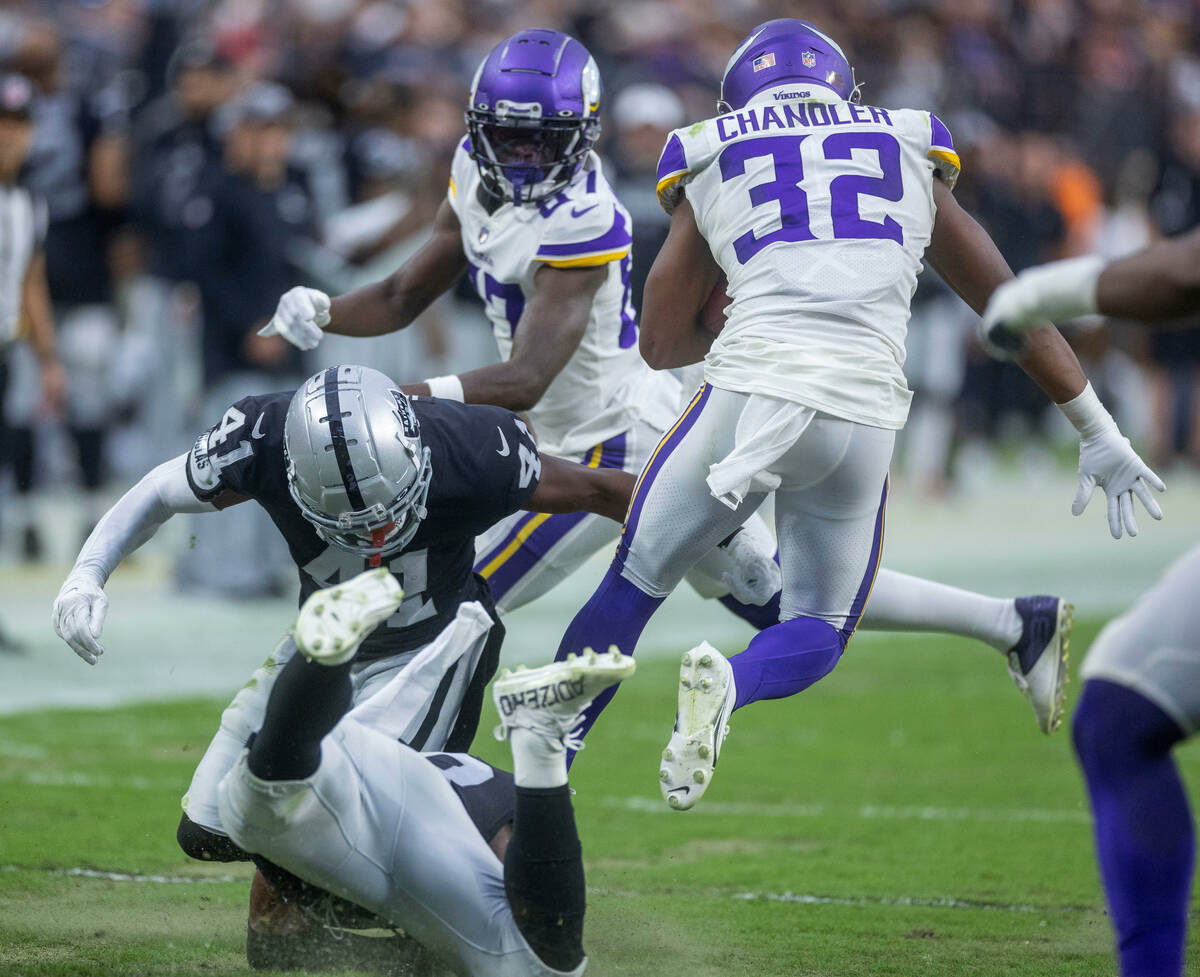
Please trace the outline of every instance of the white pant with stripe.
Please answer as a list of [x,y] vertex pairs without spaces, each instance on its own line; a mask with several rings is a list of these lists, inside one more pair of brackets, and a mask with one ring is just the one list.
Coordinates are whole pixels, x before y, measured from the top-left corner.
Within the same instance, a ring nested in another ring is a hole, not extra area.
[[[220,785],[220,815],[232,839],[244,848],[263,855],[307,881],[362,906],[395,924],[444,959],[456,973],[470,977],[558,977],[535,954],[519,931],[506,896],[502,864],[480,834],[447,779],[419,753],[398,741],[404,730],[402,718],[428,691],[411,688],[412,671],[393,677],[370,698],[350,711],[322,741],[320,766],[310,777],[297,781],[264,781],[250,772],[244,749]],[[462,649],[485,639],[492,620],[478,602],[463,604],[455,620],[421,654],[425,673],[442,674],[461,657]],[[586,959],[572,974],[582,974]]]
[[[297,650],[290,630],[222,713],[219,728],[194,773],[188,790],[182,799],[182,809],[191,821],[216,834],[227,834],[218,811],[218,785],[237,761],[251,734],[261,727],[272,687],[284,666]],[[468,687],[489,638],[487,629],[457,654],[447,669],[461,658],[470,663],[469,669],[459,669],[436,717],[428,715],[446,669],[438,670],[437,663],[423,665],[422,675],[407,674],[410,689],[425,689],[425,696],[408,698],[405,712],[392,718],[398,736],[412,743],[417,733],[423,731],[422,742],[415,744],[422,750],[435,752],[443,749],[457,718]],[[441,641],[453,628],[453,622],[431,643],[421,648],[387,658],[353,664],[351,674],[353,705],[359,705],[372,697],[424,651]],[[474,601],[463,604],[461,608],[477,608],[486,615],[482,605]]]
[[[773,488],[775,495],[776,524],[782,574],[781,621],[800,616],[823,619],[848,636],[857,624],[877,571],[882,547],[887,474],[896,432],[856,423],[775,398],[726,390],[705,383],[650,457],[637,483],[618,550],[617,562],[624,577],[652,596],[667,596],[681,580],[688,567],[750,517]],[[708,480],[715,472],[737,465],[742,458],[745,493],[733,507],[714,496]]]

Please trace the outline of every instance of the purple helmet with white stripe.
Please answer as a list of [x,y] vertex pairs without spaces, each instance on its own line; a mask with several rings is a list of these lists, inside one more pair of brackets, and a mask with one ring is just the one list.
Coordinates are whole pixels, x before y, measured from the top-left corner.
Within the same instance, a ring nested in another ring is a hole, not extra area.
[[725,113],[742,107],[758,92],[794,81],[823,86],[846,100],[857,101],[858,86],[853,78],[853,70],[839,45],[809,22],[800,19],[782,18],[758,25],[739,46],[728,62],[722,80],[718,111]]
[[579,41],[559,31],[532,29],[519,32],[498,44],[480,65],[472,84],[466,118],[470,139],[470,152],[488,189],[518,205],[537,201],[562,189],[573,179],[599,135],[600,76],[594,59]]

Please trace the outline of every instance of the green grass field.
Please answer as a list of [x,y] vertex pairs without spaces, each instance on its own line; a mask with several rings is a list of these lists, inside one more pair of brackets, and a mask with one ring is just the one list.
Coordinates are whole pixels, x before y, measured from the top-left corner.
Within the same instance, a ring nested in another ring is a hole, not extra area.
[[[668,734],[674,706],[674,668],[669,660],[646,660],[591,736],[572,777],[588,872],[590,975],[792,975],[1098,975],[1116,972],[1093,859],[1088,814],[1065,730],[1043,739],[997,656],[955,640],[863,635],[831,677],[800,697],[738,712],[713,787],[696,811],[678,815],[661,805],[656,784],[657,756]],[[243,974],[248,870],[189,862],[174,845],[179,797],[213,730],[222,701],[200,700],[95,711],[43,711],[0,717],[0,973],[6,976]],[[507,766],[506,748],[490,739],[490,711],[475,747],[482,756]],[[1099,623],[1077,626],[1071,656],[1078,663]],[[1185,748],[1180,760],[1193,781],[1200,772],[1200,756]]]

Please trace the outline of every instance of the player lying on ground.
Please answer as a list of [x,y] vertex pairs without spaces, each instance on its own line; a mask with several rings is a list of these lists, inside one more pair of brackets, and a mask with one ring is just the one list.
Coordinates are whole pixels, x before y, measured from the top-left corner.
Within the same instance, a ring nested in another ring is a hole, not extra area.
[[[923,255],[969,304],[981,311],[993,288],[1012,274],[986,234],[953,200],[959,162],[946,126],[928,113],[857,105],[852,70],[837,44],[806,22],[786,19],[763,23],[736,50],[723,75],[720,116],[671,134],[660,159],[658,193],[673,222],[647,281],[642,349],[651,365],[663,369],[704,360],[706,380],[639,477],[615,559],[601,585],[564,634],[559,658],[599,641],[633,652],[642,629],[696,555],[740,525],[773,490],[783,577],[780,623],[765,630],[729,661],[705,643],[684,655],[676,727],[659,773],[664,796],[674,808],[690,808],[707,788],[731,712],[761,699],[791,697],[833,670],[864,612],[881,555],[888,472],[895,432],[904,425],[910,397],[901,367],[909,304]],[[1060,333],[1047,324],[1019,363],[1071,417],[1091,393],[1082,369]],[[1085,437],[1080,469],[1116,499],[1145,491],[1140,478],[1160,483],[1116,431],[1098,453]],[[698,315],[723,273],[732,299],[726,325],[716,340]],[[586,714],[592,723],[612,694],[600,696]]]
[[[1095,640],[1083,665],[1084,689],[1073,719],[1074,742],[1090,797],[1098,861],[1114,928],[1123,977],[1177,977],[1183,973],[1195,845],[1193,817],[1171,750],[1200,727],[1200,546],[1181,557],[1129,612],[1109,623]],[[1013,349],[1022,349],[1025,332],[1050,316],[1065,320],[1096,313],[1123,319],[1153,321],[1195,314],[1200,308],[1200,229],[1106,265],[1099,257],[1078,258],[1029,269],[995,291],[981,325],[991,342]],[[1116,427],[1106,413],[1097,412],[1092,421],[1095,438]]]
[[[468,756],[460,761],[470,776],[484,775],[478,793],[511,791],[516,816],[503,863],[482,837],[465,800],[427,758],[400,741],[393,701],[408,695],[406,669],[375,694],[352,709],[352,659],[364,635],[401,605],[401,589],[387,571],[377,570],[308,597],[294,628],[298,650],[273,687],[262,728],[220,786],[221,815],[234,841],[313,884],[362,906],[411,935],[457,973],[477,977],[535,977],[582,973],[587,963],[582,944],[585,890],[581,851],[567,783],[566,743],[583,707],[599,692],[634,673],[634,660],[613,652],[500,675],[492,692],[502,721],[496,735],[512,742],[514,787],[485,764]],[[465,605],[447,630],[421,654],[450,659],[465,642],[452,636],[456,628],[471,633],[492,626],[482,611]]]
[[[427,692],[402,735],[416,749],[465,750],[474,738],[486,685],[496,669],[503,634],[486,587],[473,573],[475,535],[516,510],[562,512],[585,508],[619,520],[627,505],[633,477],[618,470],[596,470],[540,455],[523,422],[508,410],[425,398],[409,400],[386,375],[366,367],[342,365],[318,373],[296,391],[243,398],[186,453],[155,468],[114,505],[87,540],[53,607],[53,627],[82,658],[93,665],[104,650],[99,641],[108,604],[102,588],[115,567],[176,513],[213,511],[251,500],[265,508],[286,540],[300,576],[300,599],[373,566],[385,566],[408,591],[403,604],[366,639],[350,673],[355,702],[370,696],[447,629],[464,606],[474,608],[490,622],[442,671],[435,661],[408,678]],[[225,836],[216,803],[216,787],[262,719],[271,686],[296,649],[289,632],[229,706],[185,796],[178,840],[187,854],[200,858],[224,860],[245,857]]]
[[[355,336],[377,336],[406,327],[465,272],[485,306],[503,360],[496,365],[404,387],[405,391],[527,411],[543,452],[597,467],[639,472],[680,409],[680,387],[669,374],[650,371],[639,353],[636,314],[630,302],[631,219],[605,178],[593,145],[599,133],[600,80],[594,61],[580,42],[558,31],[525,30],[501,42],[483,61],[472,86],[467,113],[468,134],[453,158],[448,194],[437,215],[432,239],[389,278],[335,299],[307,287],[283,295],[266,333],[279,333],[301,348],[313,349],[326,331]],[[1061,716],[1063,654],[1069,621],[1065,602],[1056,598],[994,599],[884,569],[880,569],[862,625],[865,629],[945,632],[976,638],[1006,654],[1013,679],[1031,700],[1040,729],[1051,732]],[[618,538],[618,525],[588,513],[551,515],[516,513],[479,536],[476,570],[488,580],[499,611],[513,610],[546,592]],[[758,629],[778,623],[780,594],[774,541],[761,517],[753,513],[684,574],[701,596],[714,597]]]

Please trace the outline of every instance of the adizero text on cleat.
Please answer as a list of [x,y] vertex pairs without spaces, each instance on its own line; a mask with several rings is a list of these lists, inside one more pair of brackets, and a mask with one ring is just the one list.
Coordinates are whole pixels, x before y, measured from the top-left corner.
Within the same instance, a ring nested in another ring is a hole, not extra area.
[[659,776],[662,795],[671,809],[686,810],[695,805],[709,785],[723,741],[728,733],[728,722],[736,697],[732,667],[720,652],[705,643],[682,655],[677,710],[674,732],[662,754]]
[[1015,604],[1023,625],[1021,639],[1007,652],[1008,670],[1011,678],[1031,704],[1040,730],[1048,735],[1060,726],[1063,717],[1068,669],[1069,636],[1073,625],[1073,606],[1060,598],[1048,596],[1017,597]]
[[309,659],[327,665],[340,665],[352,659],[362,642],[374,628],[393,614],[403,598],[403,591],[387,568],[377,568],[363,573],[342,584],[312,593],[302,607],[295,626],[294,637],[298,650]]
[[622,654],[615,648],[602,655],[588,649],[581,655],[572,655],[563,661],[532,669],[523,668],[502,674],[493,684],[493,696],[500,718],[495,734],[497,739],[506,740],[514,728],[531,729],[563,743],[570,749],[579,750],[583,744],[571,733],[581,722],[581,714],[599,693],[633,674],[636,662],[630,657]]

